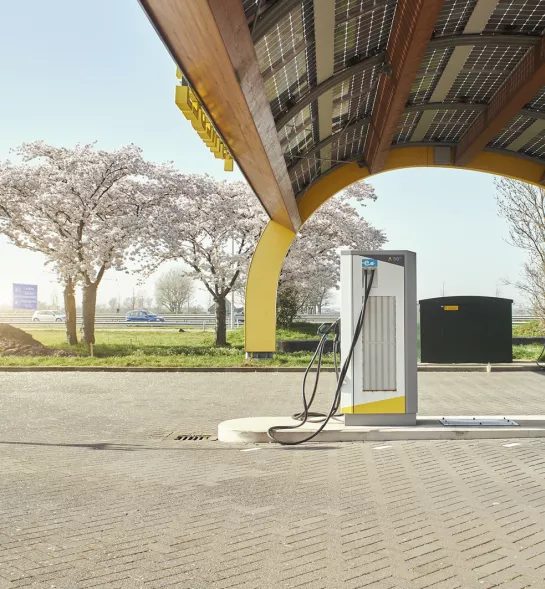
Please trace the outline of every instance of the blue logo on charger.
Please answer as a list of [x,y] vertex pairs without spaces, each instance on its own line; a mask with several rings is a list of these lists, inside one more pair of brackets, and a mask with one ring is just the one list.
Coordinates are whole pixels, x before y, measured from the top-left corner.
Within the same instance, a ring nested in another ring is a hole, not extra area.
[[362,258],[362,268],[367,268],[365,269],[374,268],[378,268],[378,260],[372,259],[368,259],[364,258],[363,260]]

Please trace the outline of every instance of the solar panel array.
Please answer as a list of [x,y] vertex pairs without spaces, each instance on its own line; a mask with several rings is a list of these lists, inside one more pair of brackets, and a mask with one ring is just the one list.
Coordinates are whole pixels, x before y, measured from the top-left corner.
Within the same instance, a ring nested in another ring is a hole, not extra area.
[[[384,69],[384,59],[397,4],[396,0],[334,0],[333,75],[337,83],[318,87],[314,9],[317,0],[242,0],[251,30],[268,10],[287,4],[289,11],[277,11],[283,14],[255,43],[257,59],[295,193],[300,194],[323,173],[339,164],[362,156],[380,77]],[[465,50],[464,59],[454,71],[452,66],[457,46],[468,46],[466,42],[458,43],[478,5],[478,0],[445,0],[431,38],[441,42],[430,46],[423,58],[392,141],[395,146],[413,143],[414,130],[419,126],[418,143],[454,145],[461,139],[483,109],[532,47],[526,42],[518,42],[514,35],[539,37],[545,33],[545,0],[499,0],[482,31],[483,40]],[[545,110],[545,85],[525,107],[488,145],[489,149],[514,151],[509,147]],[[326,90],[332,94],[331,137],[320,136],[318,99]],[[517,152],[521,155],[533,158],[545,158],[545,132],[536,130],[536,135]],[[430,103],[440,82],[442,103],[435,110]],[[422,119],[424,111],[432,109],[434,114]],[[445,92],[445,76],[451,77]],[[508,44],[503,35],[510,35]],[[472,23],[469,32],[475,34]],[[302,110],[297,104],[306,104]]]

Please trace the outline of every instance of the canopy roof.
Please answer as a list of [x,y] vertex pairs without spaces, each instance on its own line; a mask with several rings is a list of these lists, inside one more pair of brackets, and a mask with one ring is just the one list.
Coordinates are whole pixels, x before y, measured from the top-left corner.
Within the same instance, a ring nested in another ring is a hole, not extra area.
[[297,229],[300,223],[296,202],[312,185],[338,167],[356,161],[373,173],[382,171],[389,151],[403,147],[434,146],[434,163],[465,167],[482,151],[505,153],[545,165],[545,2],[541,0],[140,0],[155,27],[202,102],[233,155],[272,218],[287,227]]

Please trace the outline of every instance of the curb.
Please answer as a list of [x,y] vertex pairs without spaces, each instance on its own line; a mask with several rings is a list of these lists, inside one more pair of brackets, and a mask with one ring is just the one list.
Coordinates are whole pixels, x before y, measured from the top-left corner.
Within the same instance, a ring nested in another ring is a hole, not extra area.
[[[421,440],[441,440],[506,439],[545,438],[545,423],[544,416],[517,416],[512,417],[519,425],[511,427],[485,426],[481,427],[445,426],[439,423],[439,417],[418,416],[415,426],[345,426],[343,421],[330,423],[314,438],[314,442],[367,442]],[[317,423],[303,424],[288,417],[272,417],[268,416],[227,420],[218,424],[218,441],[226,443],[256,444],[271,443],[267,433],[270,427],[290,426],[294,429],[278,432],[281,440],[289,442],[301,441],[317,430]]]
[[[171,367],[122,367],[98,366],[0,366],[0,372],[91,372],[142,373],[169,372],[220,373],[301,373],[305,372],[305,367]],[[442,365],[422,364],[418,366],[418,372],[426,373],[433,372],[450,372],[454,373],[469,372],[478,372],[482,373],[493,372],[540,372],[544,370],[531,361],[527,363],[488,365]],[[334,372],[333,367],[324,367],[321,371],[330,373]]]
[[424,364],[418,365],[418,372],[478,372],[482,373],[493,372],[540,372],[544,370],[534,362],[525,362],[527,363],[505,364],[493,364],[489,365],[471,364],[466,365],[462,364],[457,365],[455,364],[450,365],[448,364],[443,365],[439,364]]

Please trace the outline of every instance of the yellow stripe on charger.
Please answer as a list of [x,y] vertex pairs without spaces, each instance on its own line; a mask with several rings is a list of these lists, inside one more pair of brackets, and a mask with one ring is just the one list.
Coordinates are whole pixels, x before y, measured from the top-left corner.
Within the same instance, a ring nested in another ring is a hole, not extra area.
[[342,414],[405,414],[405,396],[400,396],[398,397],[351,406],[342,408]]

